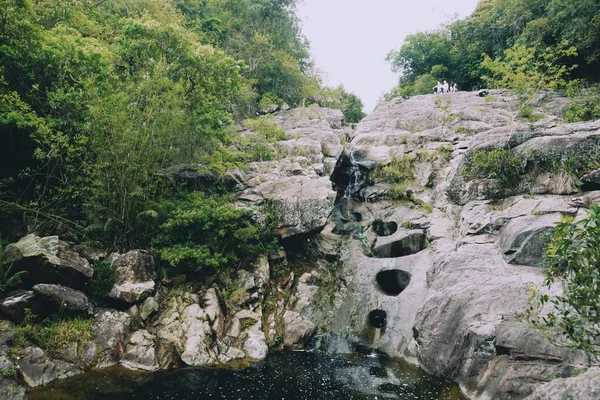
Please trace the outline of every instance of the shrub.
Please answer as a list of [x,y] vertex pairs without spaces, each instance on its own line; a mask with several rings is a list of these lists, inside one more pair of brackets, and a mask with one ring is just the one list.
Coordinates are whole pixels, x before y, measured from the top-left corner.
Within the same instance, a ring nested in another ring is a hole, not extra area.
[[575,100],[567,107],[565,113],[565,122],[576,122],[600,119],[600,85],[585,86],[579,81],[573,81],[568,83],[565,91],[567,96]]
[[415,179],[414,172],[412,166],[412,159],[406,156],[401,158],[394,157],[390,163],[386,165],[377,167],[371,172],[371,176],[373,179],[380,180],[387,182],[400,184],[412,181]]
[[280,128],[275,124],[269,121],[269,117],[264,116],[259,118],[245,121],[246,126],[252,129],[266,141],[269,142],[274,142],[287,139],[285,131]]
[[276,244],[273,218],[269,207],[265,207],[265,220],[261,221],[252,211],[235,207],[226,197],[206,196],[198,191],[185,195],[179,199],[164,201],[160,207],[164,220],[161,225],[161,232],[153,241],[154,248],[164,262],[185,272],[199,270],[203,268],[215,268],[233,266],[242,261],[249,261],[274,249]]
[[497,179],[502,187],[514,187],[518,182],[523,169],[523,161],[518,157],[513,156],[511,150],[507,149],[505,150],[475,150],[469,162],[464,165],[461,172],[464,178],[468,180],[477,179]]
[[[530,288],[529,306],[520,316],[556,344],[585,350],[596,354],[600,354],[600,344],[598,340],[600,335],[600,271],[598,267],[600,263],[600,206],[592,205],[587,217],[577,222],[572,218],[561,221],[550,236],[548,246],[543,265],[546,270],[546,278],[541,287]],[[563,290],[562,294],[552,294],[551,287],[558,282],[562,283]],[[549,313],[542,313],[546,305],[554,306]],[[559,337],[555,336],[556,331],[560,332]]]
[[100,297],[105,297],[116,283],[118,276],[116,266],[109,260],[106,260],[94,263],[92,266],[94,273],[92,280],[89,283],[90,292],[94,295]]

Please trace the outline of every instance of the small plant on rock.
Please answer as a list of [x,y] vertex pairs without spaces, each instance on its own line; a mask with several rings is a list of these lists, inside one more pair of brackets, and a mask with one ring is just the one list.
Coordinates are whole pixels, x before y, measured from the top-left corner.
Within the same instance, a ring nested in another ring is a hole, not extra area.
[[115,284],[118,278],[116,267],[110,260],[105,260],[91,264],[94,271],[93,279],[88,284],[90,288],[90,292],[96,296],[101,297],[106,297]]
[[507,188],[513,187],[519,182],[519,178],[522,173],[523,166],[523,162],[519,157],[513,156],[510,149],[499,149],[495,150],[475,150],[469,162],[464,165],[461,172],[463,177],[468,180],[477,179],[496,179],[502,187]]

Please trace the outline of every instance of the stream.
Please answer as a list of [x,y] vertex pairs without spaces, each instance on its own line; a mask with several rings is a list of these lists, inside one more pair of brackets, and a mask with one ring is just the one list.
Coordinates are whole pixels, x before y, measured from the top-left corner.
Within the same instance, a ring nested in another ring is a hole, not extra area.
[[438,380],[404,362],[380,356],[354,353],[342,356],[334,356],[313,352],[281,352],[269,355],[267,359],[242,370],[214,369],[179,369],[148,374],[136,373],[117,367],[53,382],[47,386],[33,390],[29,395],[29,400],[93,400],[108,399],[112,400],[139,399],[151,400],[224,399],[230,400],[247,399],[264,399],[307,400],[323,399],[366,400],[386,399],[437,400],[466,400],[456,385]]

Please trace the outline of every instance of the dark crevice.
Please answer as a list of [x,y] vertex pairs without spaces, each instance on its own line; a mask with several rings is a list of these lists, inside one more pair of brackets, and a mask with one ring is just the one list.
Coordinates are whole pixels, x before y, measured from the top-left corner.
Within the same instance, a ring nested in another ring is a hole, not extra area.
[[496,345],[495,348],[495,354],[498,356],[510,356],[511,354],[511,348]]
[[408,286],[411,278],[411,274],[405,271],[395,269],[393,270],[387,270],[379,272],[376,277],[376,281],[378,285],[380,290],[387,295],[392,296],[397,296],[403,292]]
[[389,236],[397,232],[398,228],[398,224],[395,221],[385,222],[379,219],[377,219],[373,222],[372,227],[373,230],[378,236],[382,237]]
[[421,232],[417,233],[411,233],[399,239],[383,245],[375,247],[372,252],[374,258],[394,258],[407,256],[415,254],[425,249],[427,245],[426,235]]
[[386,327],[387,319],[387,313],[383,310],[374,310],[369,313],[369,323],[371,327],[379,329],[382,329]]

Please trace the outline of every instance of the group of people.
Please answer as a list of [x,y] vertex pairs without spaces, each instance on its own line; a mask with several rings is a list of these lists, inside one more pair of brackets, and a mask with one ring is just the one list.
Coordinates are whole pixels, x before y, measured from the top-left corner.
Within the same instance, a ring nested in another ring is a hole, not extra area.
[[450,84],[445,80],[444,80],[443,84],[438,81],[436,86],[433,87],[434,94],[443,93],[458,92],[458,87],[457,89],[456,83]]

